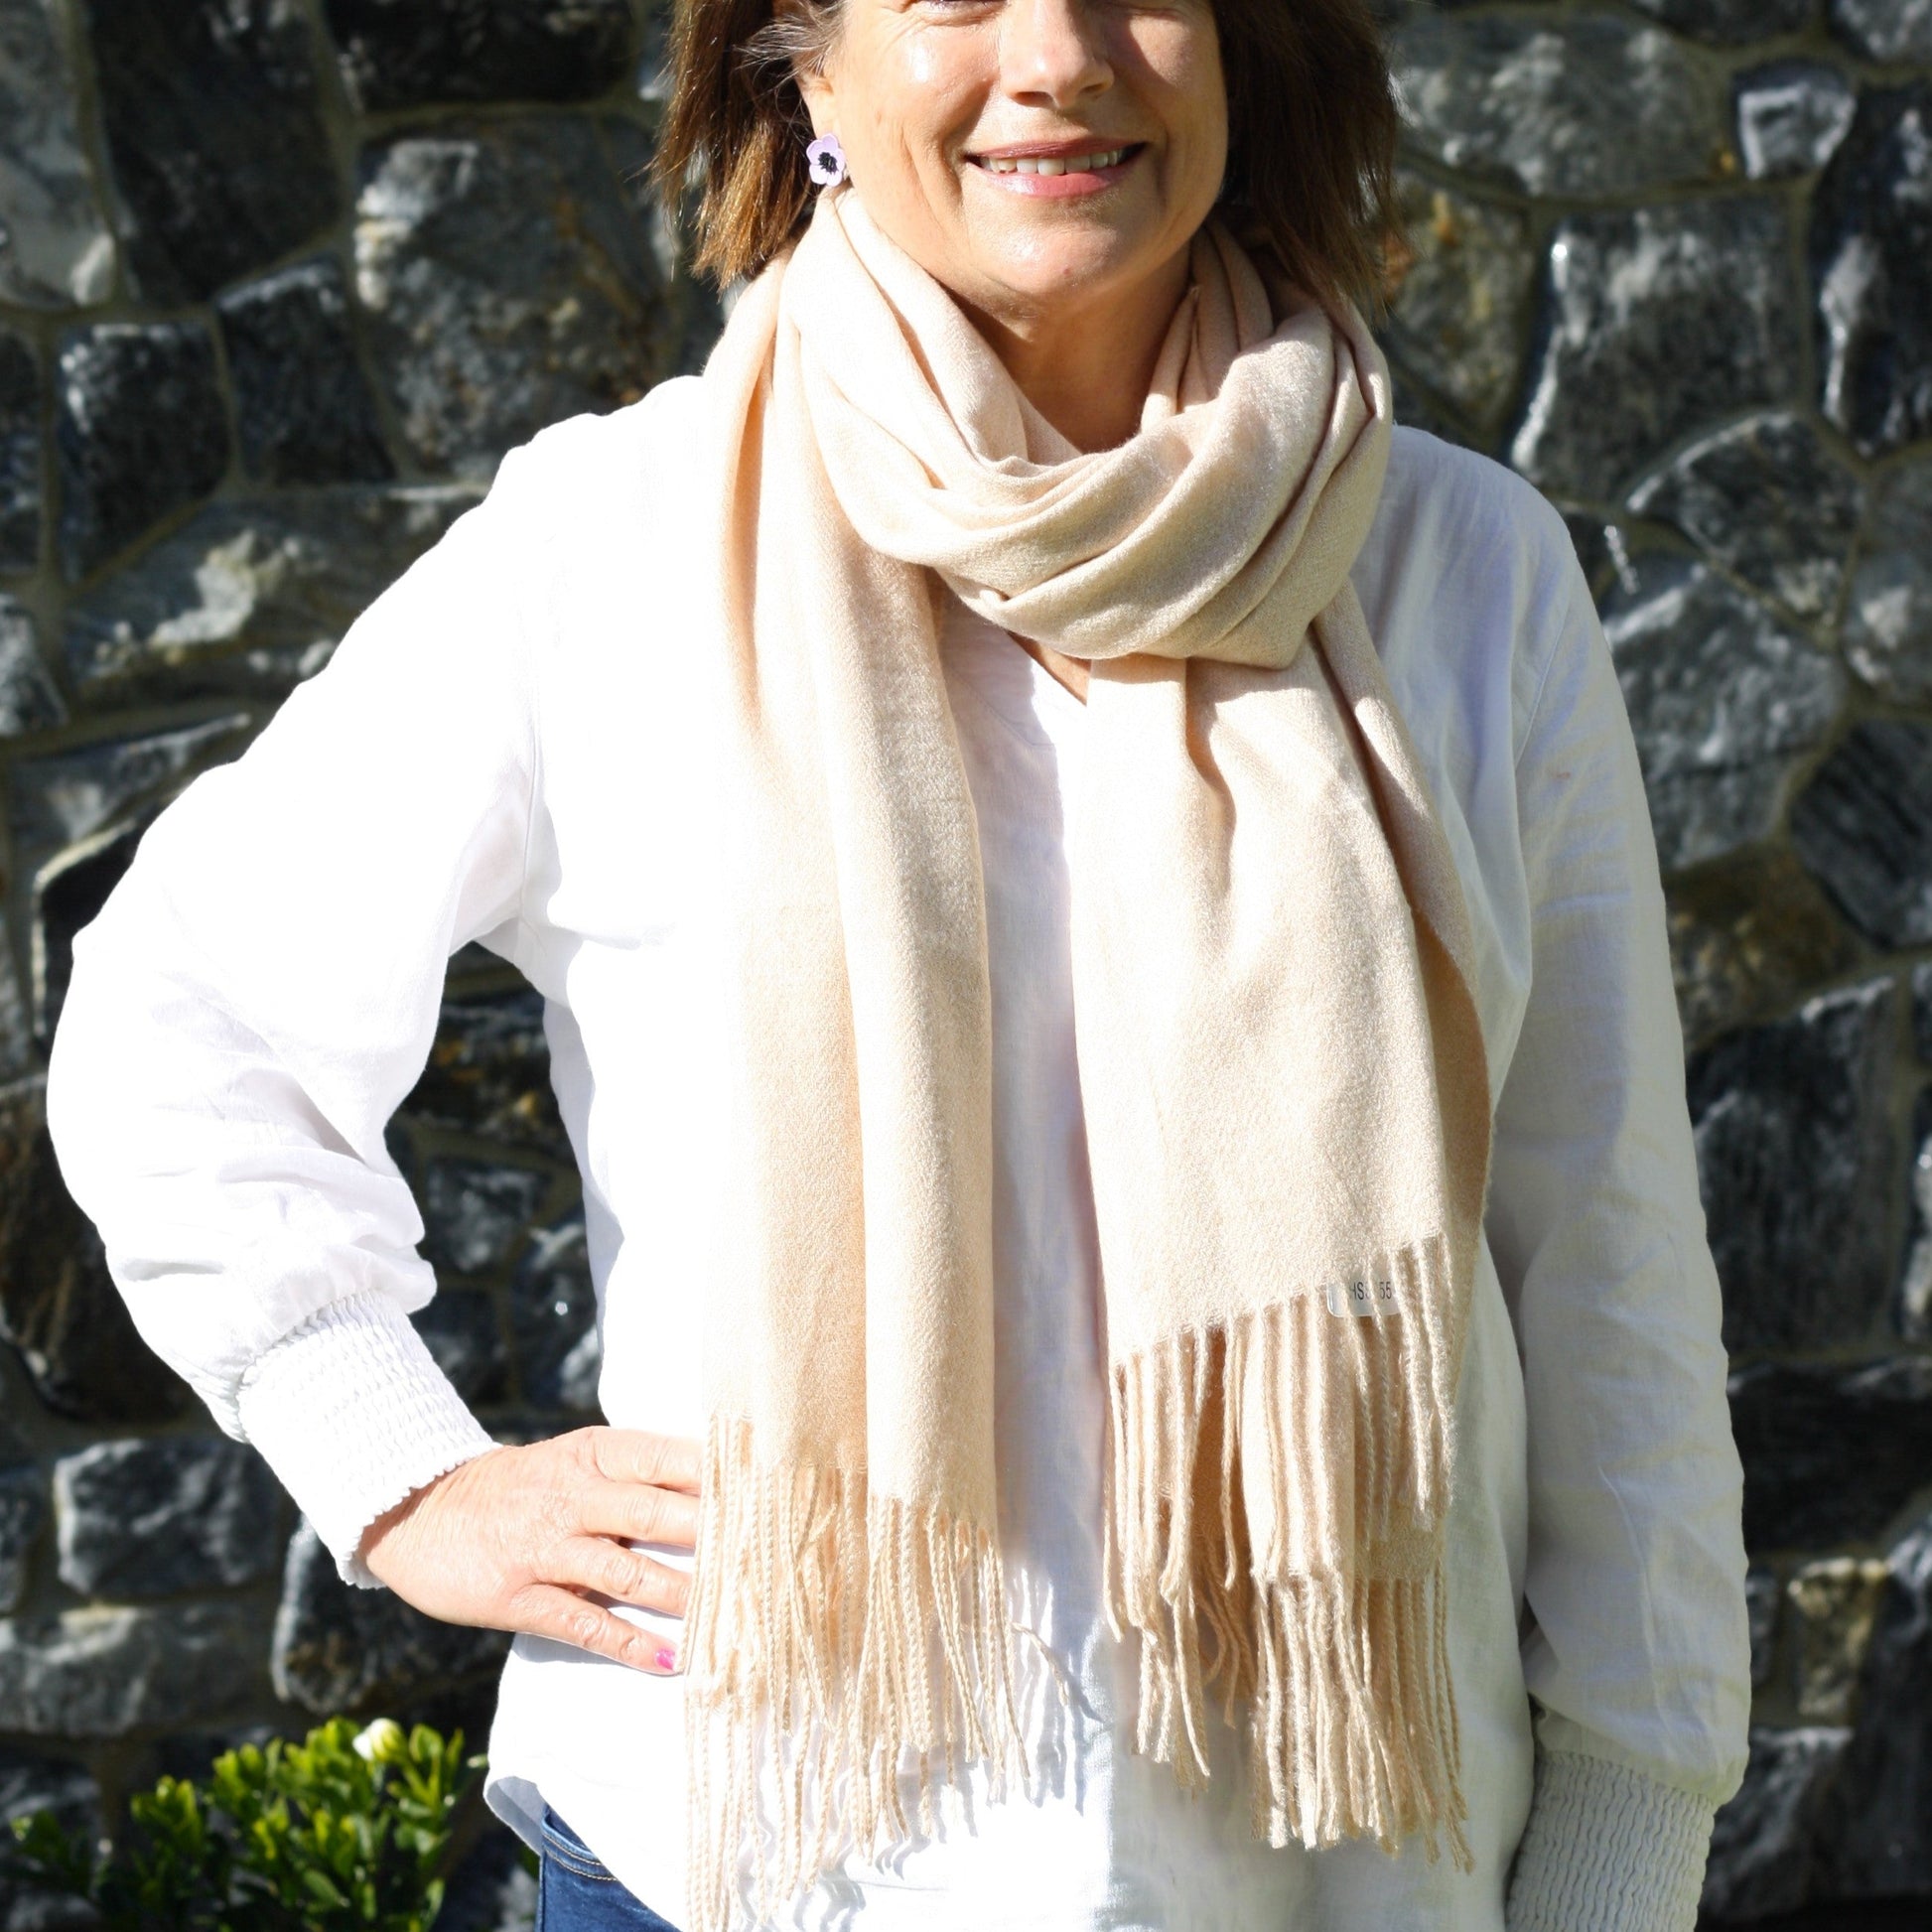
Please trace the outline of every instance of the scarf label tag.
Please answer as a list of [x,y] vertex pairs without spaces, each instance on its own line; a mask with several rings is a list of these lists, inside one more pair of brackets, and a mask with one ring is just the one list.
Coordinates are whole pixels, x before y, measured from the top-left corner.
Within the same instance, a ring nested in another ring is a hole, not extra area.
[[1359,1277],[1347,1283],[1333,1282],[1326,1284],[1324,1291],[1328,1312],[1370,1318],[1395,1312],[1397,1306],[1394,1281],[1389,1279],[1374,1280]]

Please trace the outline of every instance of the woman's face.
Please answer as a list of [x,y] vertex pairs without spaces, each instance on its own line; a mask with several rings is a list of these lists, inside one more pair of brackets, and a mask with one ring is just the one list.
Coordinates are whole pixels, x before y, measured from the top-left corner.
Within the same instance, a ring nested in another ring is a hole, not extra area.
[[803,83],[816,131],[837,133],[853,183],[883,230],[955,295],[985,314],[1011,320],[1074,313],[1123,296],[1173,262],[1218,198],[1228,149],[1226,97],[1211,0],[844,0],[841,35],[823,75]]

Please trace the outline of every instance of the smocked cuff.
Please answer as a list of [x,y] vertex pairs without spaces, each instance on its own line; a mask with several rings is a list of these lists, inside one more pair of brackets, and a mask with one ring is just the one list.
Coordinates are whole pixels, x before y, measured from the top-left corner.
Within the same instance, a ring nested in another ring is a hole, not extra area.
[[1505,1917],[1508,1932],[1694,1932],[1716,1811],[1712,1802],[1609,1760],[1538,1747],[1532,1808],[1512,1874]]
[[344,1580],[367,1587],[379,1586],[355,1552],[363,1533],[376,1518],[424,1484],[495,1446],[435,1361],[407,1316],[384,1293],[367,1292],[331,1304],[266,1351],[244,1376],[237,1400],[243,1436],[257,1448],[333,1555]]

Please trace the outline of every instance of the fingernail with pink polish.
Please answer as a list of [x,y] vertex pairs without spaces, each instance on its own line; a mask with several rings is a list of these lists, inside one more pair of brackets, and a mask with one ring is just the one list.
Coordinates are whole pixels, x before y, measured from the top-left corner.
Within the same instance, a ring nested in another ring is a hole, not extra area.
[[656,1652],[655,1661],[659,1670],[667,1672],[673,1671],[676,1666],[676,1652],[670,1648],[661,1648]]

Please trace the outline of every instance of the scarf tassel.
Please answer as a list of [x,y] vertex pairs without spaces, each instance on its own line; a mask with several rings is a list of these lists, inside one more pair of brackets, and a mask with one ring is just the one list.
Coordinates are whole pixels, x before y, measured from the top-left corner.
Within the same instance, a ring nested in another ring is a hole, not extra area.
[[[1433,1240],[1370,1257],[1348,1279],[1393,1284],[1394,1307],[1373,1318],[1332,1312],[1319,1291],[1169,1338],[1113,1367],[1104,1540],[1107,1607],[1114,1634],[1141,1633],[1136,1747],[1195,1790],[1208,1781],[1208,1692],[1231,1726],[1245,1699],[1252,1834],[1261,1842],[1318,1848],[1366,1836],[1391,1853],[1410,1835],[1470,1871],[1456,1708],[1449,1670],[1444,1545],[1458,1335],[1449,1313],[1445,1243]],[[748,1421],[718,1415],[706,1433],[697,1569],[684,1645],[690,1932],[726,1932],[743,1910],[741,1855],[750,1849],[753,1922],[761,1924],[851,1847],[869,1859],[914,1836],[900,1772],[915,1780],[917,1835],[933,1836],[935,1791],[981,1763],[993,1801],[1033,1775],[1017,1711],[1015,1656],[1002,1558],[987,1530],[869,1491],[862,1473],[759,1463]],[[1319,1479],[1345,1465],[1351,1481]]]
[[684,1654],[688,1777],[688,1932],[724,1932],[743,1911],[741,1853],[751,1850],[754,1923],[761,1924],[850,1847],[869,1858],[912,1836],[899,1774],[913,1774],[919,1835],[934,1835],[936,1789],[957,1783],[965,1762],[985,1765],[991,1799],[1004,1799],[1010,1773],[1030,1784],[1031,1767],[1016,1711],[1014,1629],[1008,1620],[1005,1570],[988,1531],[869,1491],[864,1475],[802,1466],[764,1467],[756,1460],[750,1422],[714,1416],[708,1429],[702,1474],[697,1582],[687,1615]]
[[[1444,1532],[1449,1492],[1449,1431],[1458,1338],[1449,1317],[1446,1246],[1439,1238],[1366,1258],[1346,1279],[1394,1285],[1394,1306],[1373,1318],[1334,1312],[1318,1289],[1204,1329],[1183,1330],[1116,1364],[1110,1382],[1111,1448],[1105,1552],[1109,1621],[1118,1637],[1134,1628],[1142,1637],[1136,1746],[1192,1791],[1208,1781],[1207,1695],[1218,1684],[1225,1723],[1245,1698],[1252,1833],[1269,1844],[1320,1847],[1367,1836],[1389,1852],[1418,1833],[1433,1863],[1445,1834],[1457,1868],[1472,1869],[1459,1777],[1459,1728],[1448,1664]],[[1340,1467],[1353,1482],[1320,1479]]]

